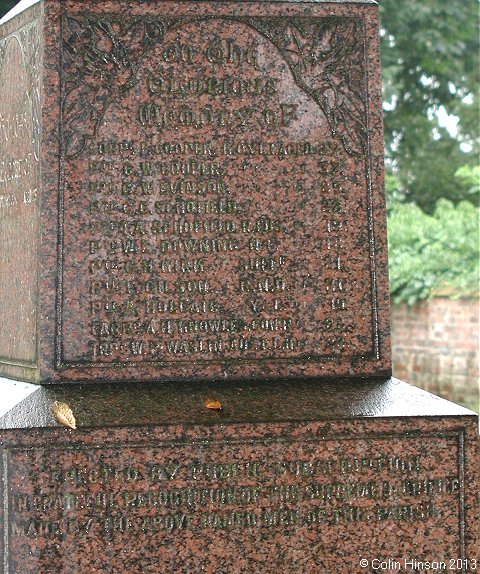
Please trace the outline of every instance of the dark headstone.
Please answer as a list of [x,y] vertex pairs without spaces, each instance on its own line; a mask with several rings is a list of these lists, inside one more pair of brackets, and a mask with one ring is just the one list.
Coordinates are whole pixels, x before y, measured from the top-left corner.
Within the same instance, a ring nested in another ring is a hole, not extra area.
[[[363,572],[407,572],[452,571],[419,568],[417,563],[455,561],[454,572],[472,572],[477,554],[475,520],[477,505],[477,419],[471,412],[393,379],[385,382],[370,379],[366,381],[307,382],[247,383],[144,385],[140,394],[134,385],[69,385],[40,388],[0,420],[0,442],[3,446],[3,514],[4,574],[72,573],[133,574],[216,572],[227,574],[359,574]],[[69,405],[76,419],[77,431],[58,427],[50,411],[54,401]],[[219,401],[224,409],[212,412],[203,405],[208,398]],[[390,568],[378,569],[391,558]]]
[[6,159],[0,166],[2,234],[0,300],[6,310],[0,343],[1,371],[4,375],[42,382],[109,380],[220,379],[389,375],[390,371],[385,215],[383,194],[383,146],[379,73],[377,6],[372,2],[113,2],[45,0],[7,22],[0,28],[0,138]]

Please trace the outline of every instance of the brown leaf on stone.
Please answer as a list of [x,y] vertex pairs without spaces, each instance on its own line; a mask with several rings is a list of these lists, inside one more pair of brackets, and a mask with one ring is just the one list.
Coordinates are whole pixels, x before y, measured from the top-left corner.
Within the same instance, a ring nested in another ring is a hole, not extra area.
[[220,401],[215,399],[206,399],[204,403],[206,408],[208,409],[215,410],[222,410],[222,405]]
[[72,429],[76,430],[76,420],[70,407],[66,403],[55,401],[52,406],[52,410],[53,414],[58,422],[63,425]]

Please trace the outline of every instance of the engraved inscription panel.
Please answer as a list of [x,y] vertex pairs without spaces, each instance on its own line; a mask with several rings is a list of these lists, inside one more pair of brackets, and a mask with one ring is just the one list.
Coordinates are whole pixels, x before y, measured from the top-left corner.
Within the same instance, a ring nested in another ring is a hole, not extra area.
[[0,332],[0,362],[12,365],[29,366],[34,364],[36,357],[36,320],[37,274],[39,170],[39,100],[40,96],[39,77],[39,24],[35,21],[0,40],[0,270],[1,327]]
[[94,17],[80,14],[63,17],[62,76],[62,246],[58,366],[143,364],[226,363],[245,360],[338,361],[378,356],[371,214],[366,75],[363,19],[358,17],[279,18],[257,17]]
[[46,449],[11,449],[4,459],[5,472],[7,571],[15,572],[15,564],[22,565],[22,574],[47,572],[46,567],[67,573],[69,564],[75,565],[75,571],[100,571],[106,574],[214,571],[237,573],[282,571],[302,574],[315,571],[345,573],[359,572],[359,557],[385,557],[393,549],[402,550],[402,556],[423,559],[447,560],[452,557],[465,558],[462,535],[463,479],[458,434],[450,433],[403,436],[389,433],[373,436],[296,439],[197,441],[191,444],[175,440],[153,444],[124,444],[120,447],[61,447]]

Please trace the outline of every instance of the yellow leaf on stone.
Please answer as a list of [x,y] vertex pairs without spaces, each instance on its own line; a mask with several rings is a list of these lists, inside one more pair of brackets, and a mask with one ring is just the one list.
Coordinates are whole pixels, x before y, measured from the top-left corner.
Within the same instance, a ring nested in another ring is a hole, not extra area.
[[55,401],[52,406],[52,410],[53,414],[58,422],[63,425],[72,429],[76,429],[76,420],[70,407],[66,403]]
[[222,405],[220,401],[215,399],[206,399],[204,403],[206,408],[213,410],[220,410],[222,409]]

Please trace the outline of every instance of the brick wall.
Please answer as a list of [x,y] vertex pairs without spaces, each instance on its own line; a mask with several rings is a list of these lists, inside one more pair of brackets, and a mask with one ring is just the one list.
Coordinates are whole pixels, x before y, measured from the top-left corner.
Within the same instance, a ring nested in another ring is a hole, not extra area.
[[446,298],[436,298],[411,307],[404,305],[392,306],[392,337],[393,371],[394,376],[479,412],[479,313],[480,309],[479,300],[453,300]]

